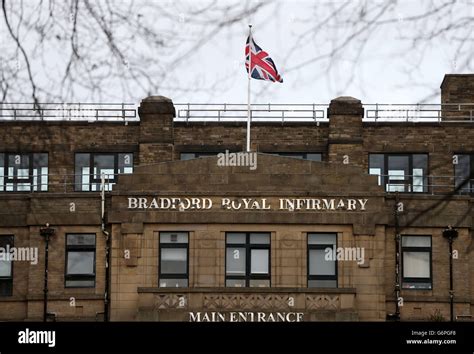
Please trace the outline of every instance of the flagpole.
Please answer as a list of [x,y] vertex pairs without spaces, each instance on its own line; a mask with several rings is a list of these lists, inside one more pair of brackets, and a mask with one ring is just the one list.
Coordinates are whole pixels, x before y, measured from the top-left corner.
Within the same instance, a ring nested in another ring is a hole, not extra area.
[[247,152],[250,152],[250,133],[251,111],[250,97],[251,89],[251,73],[252,45],[252,34],[251,30],[252,26],[253,25],[249,24],[249,59],[248,80],[248,105],[247,110],[248,108],[247,127],[247,145],[246,143],[247,149],[246,147]]

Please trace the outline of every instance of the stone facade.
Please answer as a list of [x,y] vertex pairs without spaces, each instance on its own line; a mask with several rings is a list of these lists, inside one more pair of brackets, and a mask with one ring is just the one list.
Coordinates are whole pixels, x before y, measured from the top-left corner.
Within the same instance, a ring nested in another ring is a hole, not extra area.
[[[472,196],[454,194],[450,183],[436,183],[436,177],[454,178],[453,154],[474,153],[474,130],[470,121],[422,123],[365,122],[361,101],[345,96],[332,100],[328,109],[329,122],[311,123],[283,123],[257,122],[252,125],[252,150],[258,152],[258,168],[218,166],[217,157],[180,161],[180,153],[230,151],[242,151],[245,145],[245,122],[176,122],[173,102],[165,97],[153,96],[143,100],[138,111],[141,121],[125,124],[114,122],[0,122],[0,153],[48,152],[48,192],[0,192],[0,235],[14,235],[15,247],[36,247],[39,251],[39,263],[13,262],[13,296],[0,297],[0,320],[41,320],[43,311],[44,245],[39,229],[48,222],[56,232],[50,243],[49,264],[48,311],[55,314],[57,320],[102,320],[107,311],[111,321],[135,320],[150,321],[189,320],[189,313],[218,311],[301,312],[305,321],[328,320],[379,321],[396,312],[395,235],[431,235],[432,290],[401,289],[403,304],[399,307],[401,320],[430,320],[437,313],[449,319],[449,253],[442,231],[451,224],[460,232],[454,244],[458,256],[454,262],[455,314],[469,320],[474,313],[474,258],[472,254]],[[233,288],[225,286],[226,249],[225,232],[270,232],[270,288]],[[429,155],[429,175],[434,176],[428,193],[387,193],[368,172],[369,153],[424,153]],[[133,153],[134,174],[121,175],[112,192],[105,192],[105,215],[102,221],[101,195],[97,192],[78,192],[74,190],[74,159],[77,152]],[[308,288],[307,234],[313,232],[337,233],[337,247],[365,249],[365,262],[339,261],[337,267],[337,288]],[[180,231],[189,233],[189,286],[185,288],[159,288],[160,255],[159,232]],[[95,286],[90,288],[65,288],[66,235],[70,233],[92,233],[96,235]],[[347,210],[347,205],[326,210],[227,210],[218,206],[223,197],[233,200],[244,198],[265,199],[275,207],[281,198],[302,198],[367,200],[364,210]],[[129,208],[130,198],[209,198],[215,206],[208,210],[170,210]],[[442,85],[442,103],[473,103],[473,75],[446,75]],[[322,153],[322,163],[269,155],[273,152]],[[398,202],[404,203],[396,223],[395,207]],[[107,269],[106,248],[110,248],[110,265]],[[443,116],[450,120],[452,112],[445,111]]]

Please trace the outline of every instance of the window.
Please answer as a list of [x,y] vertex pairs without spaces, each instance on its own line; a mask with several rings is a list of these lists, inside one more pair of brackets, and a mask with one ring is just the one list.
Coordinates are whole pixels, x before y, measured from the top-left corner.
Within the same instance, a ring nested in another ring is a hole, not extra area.
[[48,191],[48,153],[0,153],[0,192],[20,192],[43,191]]
[[14,236],[8,235],[0,235],[0,296],[12,296],[13,286],[13,263],[8,257],[8,253],[10,252],[10,248],[14,246],[13,242]]
[[226,287],[270,287],[270,233],[226,233]]
[[403,276],[402,281],[402,289],[432,289],[431,264],[431,236],[402,236],[402,272]]
[[337,288],[337,262],[334,256],[337,245],[337,233],[308,233],[308,287],[325,288]]
[[180,159],[183,160],[189,160],[193,159],[206,157],[217,156],[217,154],[220,152],[186,152],[180,154]]
[[65,286],[68,287],[95,287],[95,273],[96,243],[96,234],[66,234],[66,263]]
[[269,152],[269,154],[280,156],[292,157],[294,158],[307,160],[314,161],[322,161],[322,154],[320,153],[311,153],[291,152]]
[[369,154],[369,174],[379,176],[378,181],[379,185],[384,185],[387,192],[417,192],[424,193],[428,192],[428,180],[427,176],[428,168],[428,154]]
[[458,154],[454,156],[453,160],[455,172],[455,190],[459,193],[467,194],[474,192],[474,163],[471,162],[474,155],[464,154]]
[[187,232],[160,232],[160,256],[159,279],[159,287],[188,287],[188,274],[189,236]]
[[101,179],[102,174],[105,174],[106,181],[105,190],[110,191],[116,182],[118,174],[128,174],[133,173],[133,153],[76,153],[75,158],[75,191],[100,191]]

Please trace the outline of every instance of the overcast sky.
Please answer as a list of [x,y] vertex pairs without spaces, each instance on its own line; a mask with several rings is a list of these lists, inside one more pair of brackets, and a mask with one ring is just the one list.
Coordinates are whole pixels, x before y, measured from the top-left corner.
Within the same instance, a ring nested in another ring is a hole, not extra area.
[[[280,0],[276,1],[238,0],[201,1],[193,0],[135,0],[131,8],[129,0],[112,1],[115,10],[123,10],[126,16],[155,29],[157,40],[173,46],[153,47],[150,40],[128,36],[129,29],[115,16],[112,34],[124,56],[125,65],[148,72],[152,81],[160,86],[151,90],[150,94],[168,96],[178,103],[247,103],[247,75],[244,65],[244,49],[248,31],[248,24],[252,22],[254,39],[273,59],[285,82],[277,83],[252,80],[252,103],[326,103],[340,95],[357,97],[365,103],[440,103],[439,87],[445,73],[474,73],[474,0],[381,0],[377,1],[345,0]],[[35,47],[39,40],[37,23],[49,23],[47,6],[54,0],[43,1],[35,0],[20,2],[9,0],[7,4],[12,28],[18,34],[30,58],[33,77],[38,83],[40,100],[70,100],[59,88],[72,52],[69,41],[71,24],[68,4],[58,16],[59,4],[54,7],[54,25],[45,26],[46,36],[40,53]],[[92,102],[102,101],[139,103],[148,93],[146,81],[135,83],[123,79],[127,73],[100,80],[103,93],[97,94],[81,81],[86,75],[82,70],[108,75],[107,61],[114,67],[125,66],[106,51],[105,36],[99,31],[96,37],[87,37],[81,29],[78,33],[79,58],[71,70],[77,77],[73,101]],[[21,70],[14,80],[29,80],[22,55],[8,33],[3,19],[0,23],[2,66],[17,66]],[[197,27],[195,23],[205,23],[214,17],[214,22],[231,18],[235,11],[218,13],[216,7],[244,4],[248,9],[260,3],[264,5],[244,19],[211,33],[205,31],[208,27]],[[82,0],[79,4],[78,24],[86,27],[95,23]],[[10,101],[32,101],[27,87],[22,94],[11,93],[17,82],[10,82]],[[91,2],[104,17],[108,17],[105,2]],[[29,15],[33,21],[21,27],[17,18],[27,19]],[[206,43],[193,51],[194,45],[204,39]],[[371,19],[381,24],[365,28]],[[384,11],[380,16],[376,16],[381,7]],[[326,56],[336,48],[335,55]],[[423,20],[413,22],[419,15]],[[432,10],[434,15],[424,18]],[[184,54],[184,60],[175,60]],[[460,37],[464,45],[460,47]]]
[[[445,73],[462,73],[457,66],[455,53],[449,39],[436,38],[427,46],[413,46],[409,39],[418,34],[415,27],[404,23],[404,17],[412,16],[426,9],[426,1],[401,1],[388,12],[386,18],[397,17],[399,21],[375,31],[357,62],[351,60],[357,53],[356,43],[349,44],[343,58],[335,60],[322,60],[295,70],[290,70],[307,59],[328,51],[331,47],[333,34],[339,30],[342,36],[344,29],[328,26],[317,36],[305,41],[295,56],[290,51],[299,35],[311,28],[317,18],[325,17],[326,13],[314,13],[314,1],[301,0],[297,1],[279,1],[280,6],[265,8],[252,17],[254,39],[273,59],[284,80],[283,84],[252,80],[252,101],[262,103],[272,102],[289,103],[326,103],[337,96],[353,96],[367,103],[417,103],[428,98],[428,102],[439,103],[440,95],[430,97],[436,89],[439,94],[439,87]],[[243,51],[248,29],[245,25],[234,35],[224,32],[216,37],[191,59],[181,74],[192,76],[197,74],[208,84],[223,72],[231,74],[231,79],[223,82],[218,92],[175,95],[171,92],[160,92],[180,102],[247,102],[247,78],[244,66]],[[474,14],[474,1],[458,3],[457,15]],[[353,1],[352,11],[356,11],[358,1]],[[353,81],[348,83],[350,75],[354,75]],[[471,73],[474,67],[472,59],[470,65]],[[474,32],[471,38],[472,54]]]

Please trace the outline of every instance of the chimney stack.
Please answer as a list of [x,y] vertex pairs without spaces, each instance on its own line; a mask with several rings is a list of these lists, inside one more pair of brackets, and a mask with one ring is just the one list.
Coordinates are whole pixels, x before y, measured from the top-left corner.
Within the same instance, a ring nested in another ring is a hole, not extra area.
[[474,120],[474,74],[446,74],[441,84],[441,93],[442,115],[443,119],[456,120]]

